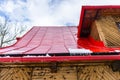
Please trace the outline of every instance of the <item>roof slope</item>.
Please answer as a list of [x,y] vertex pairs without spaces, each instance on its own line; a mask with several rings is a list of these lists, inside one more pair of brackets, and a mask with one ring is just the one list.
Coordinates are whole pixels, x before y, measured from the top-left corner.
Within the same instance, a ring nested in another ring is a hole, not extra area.
[[71,48],[76,48],[77,44],[76,46],[77,41],[76,43],[77,38],[76,37],[77,27],[33,27],[28,33],[19,40],[18,41],[16,44],[7,48],[0,49],[0,53],[3,54],[44,54],[51,53],[49,54],[58,53],[68,53],[68,49]]

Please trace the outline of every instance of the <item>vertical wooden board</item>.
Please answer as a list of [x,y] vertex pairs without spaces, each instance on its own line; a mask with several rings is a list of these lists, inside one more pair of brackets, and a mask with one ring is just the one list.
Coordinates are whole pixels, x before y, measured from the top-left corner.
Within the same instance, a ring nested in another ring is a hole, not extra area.
[[99,36],[101,41],[103,41],[106,46],[107,44],[107,43],[105,39],[105,36],[101,27],[101,24],[97,21],[95,21],[97,28]]
[[95,22],[94,21],[91,27],[91,31],[90,36],[94,38],[95,40],[99,40],[100,42],[100,38],[98,30]]

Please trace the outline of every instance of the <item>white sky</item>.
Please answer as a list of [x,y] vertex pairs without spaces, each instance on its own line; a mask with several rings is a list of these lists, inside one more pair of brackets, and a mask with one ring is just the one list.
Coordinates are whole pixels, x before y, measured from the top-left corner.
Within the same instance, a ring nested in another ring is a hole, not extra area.
[[6,15],[5,16],[9,17],[10,21],[15,22],[16,22],[27,25],[32,26],[70,26],[77,26],[79,23],[79,19],[81,10],[81,6],[84,5],[118,5],[120,4],[120,0],[0,0],[0,15],[2,16]]

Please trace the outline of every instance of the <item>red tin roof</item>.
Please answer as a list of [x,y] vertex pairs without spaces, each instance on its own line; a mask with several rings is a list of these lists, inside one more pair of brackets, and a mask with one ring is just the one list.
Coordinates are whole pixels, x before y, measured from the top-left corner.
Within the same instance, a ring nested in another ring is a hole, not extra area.
[[48,56],[48,54],[53,56],[56,55],[68,55],[69,51],[68,49],[71,48],[75,48],[76,50],[77,46],[77,39],[76,35],[77,31],[77,27],[33,27],[30,31],[17,41],[17,43],[11,46],[5,48],[1,48],[0,51],[0,55],[3,56],[2,59],[3,57],[8,59],[9,57],[11,58],[10,56],[17,58],[19,58],[24,55],[24,56],[28,57],[28,54],[30,57],[37,56],[35,55],[40,56],[44,56],[44,57]]
[[34,53],[37,54],[41,54],[52,53],[50,54],[57,53],[68,53],[68,48],[75,48],[77,47],[76,42],[77,44],[76,40],[77,41],[76,35],[77,29],[76,27],[33,27],[28,33],[19,40],[18,40],[16,44],[10,47],[2,49],[0,51],[1,54],[12,54],[16,53],[25,54],[30,54]]
[[[85,50],[81,47],[78,48],[77,41],[77,34],[76,36],[77,31],[77,27],[33,27],[30,31],[17,41],[17,43],[11,46],[5,48],[1,48],[0,51],[0,62],[49,62],[54,61],[52,62],[61,61],[80,61],[89,60],[87,61],[96,60],[119,60],[120,58],[118,55],[110,56],[109,55],[105,56],[100,55],[96,56],[87,55],[87,56],[74,55],[74,50],[72,55],[71,56],[69,49],[81,49],[83,54],[83,52],[85,53],[90,51],[86,50]],[[87,42],[83,40],[83,41],[87,43]]]
[[[89,60],[87,61],[96,60],[120,60],[120,55],[117,55],[111,56],[115,53],[113,52],[112,54],[111,50],[116,50],[111,48],[109,49],[104,46],[101,46],[101,44],[103,44],[98,42],[91,39],[92,43],[88,40],[90,40],[88,37],[89,33],[89,29],[90,25],[94,20],[97,16],[98,11],[99,9],[112,8],[120,8],[119,6],[83,6],[82,9],[80,21],[78,28],[74,26],[75,27],[37,27],[33,27],[30,31],[17,41],[17,43],[11,46],[5,48],[1,48],[0,51],[0,62],[49,62],[54,61],[52,62],[59,61],[80,61]],[[101,51],[102,49],[109,52],[111,54],[109,55],[100,55],[92,56],[94,53],[94,51]],[[81,56],[82,53],[85,53],[85,56]],[[87,10],[91,10],[90,12],[88,11],[88,13],[86,12]],[[88,30],[88,32],[83,31],[85,30]],[[120,48],[115,48],[119,50],[120,50]],[[86,37],[87,38],[82,38],[82,37]],[[96,43],[97,45],[97,46],[95,45]],[[94,46],[93,44],[94,42]],[[99,45],[97,44],[99,43]]]

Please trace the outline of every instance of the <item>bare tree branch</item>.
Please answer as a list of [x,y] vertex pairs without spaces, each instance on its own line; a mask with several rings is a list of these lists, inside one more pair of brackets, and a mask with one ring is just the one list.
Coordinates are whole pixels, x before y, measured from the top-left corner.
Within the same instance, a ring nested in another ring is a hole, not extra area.
[[3,44],[6,43],[10,42],[14,40],[17,40],[15,39],[10,39],[12,40],[4,41]]
[[[17,27],[17,26],[14,22],[15,26],[12,26],[8,25],[8,21],[5,17],[5,19],[4,23],[0,23],[0,47],[3,47],[5,43],[6,44],[9,44],[9,42],[15,41],[17,36],[21,34],[25,31],[24,27],[22,25]],[[11,33],[10,28],[14,28],[11,30],[15,30],[13,31]]]

